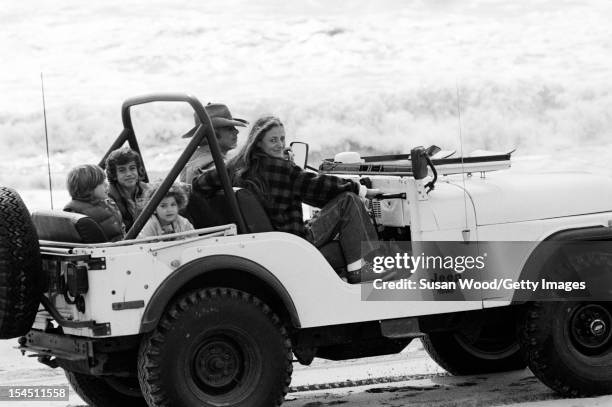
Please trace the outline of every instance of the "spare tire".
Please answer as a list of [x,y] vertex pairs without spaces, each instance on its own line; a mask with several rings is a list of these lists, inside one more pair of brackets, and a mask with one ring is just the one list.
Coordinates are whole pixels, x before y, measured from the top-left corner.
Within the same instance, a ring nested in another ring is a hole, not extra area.
[[15,190],[5,187],[0,187],[0,339],[9,339],[23,335],[29,331],[35,318],[43,291],[43,283],[40,251],[37,234],[28,211],[25,205]]

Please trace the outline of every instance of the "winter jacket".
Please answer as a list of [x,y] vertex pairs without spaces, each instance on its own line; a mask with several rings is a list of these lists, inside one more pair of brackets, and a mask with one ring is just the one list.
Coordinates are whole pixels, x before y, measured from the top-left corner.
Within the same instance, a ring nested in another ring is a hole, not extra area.
[[88,216],[97,222],[101,227],[107,239],[113,242],[123,239],[125,231],[122,221],[122,217],[120,211],[113,201],[109,199],[94,201],[86,201],[73,199],[64,207],[63,211],[80,213]]
[[148,201],[148,193],[151,188],[148,183],[138,182],[134,196],[135,197],[129,197],[126,191],[119,185],[115,183],[111,184],[109,190],[109,197],[115,202],[121,213],[126,230],[129,230],[140,213]]
[[[260,175],[267,183],[264,195],[254,187],[247,175],[245,180],[233,180],[234,186],[248,188],[260,197],[261,202],[269,217],[272,224],[276,230],[295,234],[301,237],[305,236],[302,208],[302,203],[317,207],[322,207],[333,198],[344,192],[352,192],[358,194],[360,187],[356,182],[334,176],[305,171],[289,160],[272,157],[262,153],[257,153],[256,157],[260,162]],[[216,190],[221,189],[221,184],[215,168],[202,174],[192,182],[194,189],[199,189],[209,196],[213,195]]]
[[182,216],[178,215],[177,219],[169,225],[163,226],[160,223],[158,218],[154,213],[144,226],[140,233],[139,232],[138,238],[147,237],[159,236],[172,233],[184,232],[185,231],[194,230],[194,228],[190,222]]

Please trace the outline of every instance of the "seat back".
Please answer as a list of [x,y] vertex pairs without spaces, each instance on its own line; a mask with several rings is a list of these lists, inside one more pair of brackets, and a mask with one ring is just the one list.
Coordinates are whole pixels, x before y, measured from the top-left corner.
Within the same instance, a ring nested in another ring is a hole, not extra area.
[[212,197],[208,197],[198,190],[194,190],[190,195],[187,207],[182,211],[182,215],[188,219],[196,229],[222,225],[234,222],[229,206],[224,196],[219,194]]
[[[232,213],[228,203],[222,191],[210,198],[206,197],[198,191],[194,191],[191,195],[188,205],[185,211],[185,216],[191,221],[195,228],[201,228],[220,225],[230,223],[235,223],[235,219]],[[235,192],[236,199],[247,228],[247,233],[256,233],[274,231],[274,229],[265,210],[257,198],[250,190],[236,187]]]
[[242,188],[235,191],[236,198],[248,231],[250,233],[257,233],[274,231],[275,230],[265,210],[254,193],[247,189]]
[[85,215],[77,213],[54,210],[40,210],[32,213],[32,220],[37,232],[39,239],[59,242],[80,243],[100,243],[109,241],[98,223],[89,217]]

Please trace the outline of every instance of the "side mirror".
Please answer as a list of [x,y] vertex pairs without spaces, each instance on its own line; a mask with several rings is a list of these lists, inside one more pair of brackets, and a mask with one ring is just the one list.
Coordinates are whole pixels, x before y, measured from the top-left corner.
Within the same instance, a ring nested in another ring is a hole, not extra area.
[[416,180],[420,180],[425,178],[428,173],[427,166],[427,162],[425,158],[427,151],[424,147],[420,146],[411,150],[410,156],[412,163],[412,169],[413,175]]
[[292,150],[294,163],[302,169],[306,169],[308,162],[309,146],[307,143],[301,142],[290,142],[290,146]]

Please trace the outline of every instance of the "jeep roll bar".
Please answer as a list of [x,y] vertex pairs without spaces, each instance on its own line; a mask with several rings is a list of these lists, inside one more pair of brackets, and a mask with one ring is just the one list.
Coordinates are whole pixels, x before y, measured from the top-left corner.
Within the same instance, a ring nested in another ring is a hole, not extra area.
[[[200,121],[192,138],[176,162],[126,234],[125,239],[134,239],[139,233],[180,173],[205,136],[209,145],[215,166],[231,211],[236,221],[239,233],[243,233],[247,230],[240,211],[218,144],[212,123],[206,111],[200,101],[192,95],[177,93],[158,93],[130,98],[123,103],[121,112],[124,129],[110,147],[99,165],[104,169],[106,159],[111,152],[120,147],[127,141],[130,147],[142,156],[134,131],[131,116],[131,107],[154,102],[186,102],[193,108]],[[145,169],[145,182],[149,181]]]

